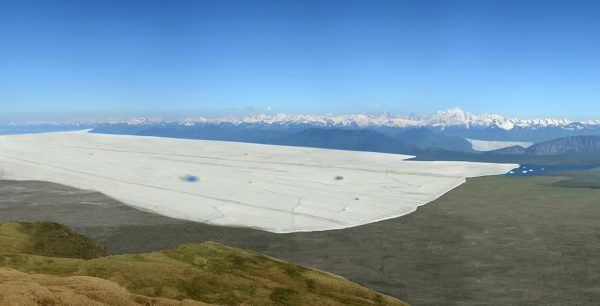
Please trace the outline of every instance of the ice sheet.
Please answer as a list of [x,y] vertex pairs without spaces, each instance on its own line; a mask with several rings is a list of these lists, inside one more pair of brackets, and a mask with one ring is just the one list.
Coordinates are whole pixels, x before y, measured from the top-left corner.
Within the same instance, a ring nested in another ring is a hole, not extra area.
[[40,134],[0,136],[0,178],[5,179],[28,180],[43,180],[85,189],[96,190],[130,205],[166,216],[219,225],[258,228],[274,232],[316,231],[345,228],[405,215],[465,182],[465,178],[506,173],[519,165],[434,161],[406,161],[410,156],[401,155],[228,142],[95,134],[84,132],[65,132]]

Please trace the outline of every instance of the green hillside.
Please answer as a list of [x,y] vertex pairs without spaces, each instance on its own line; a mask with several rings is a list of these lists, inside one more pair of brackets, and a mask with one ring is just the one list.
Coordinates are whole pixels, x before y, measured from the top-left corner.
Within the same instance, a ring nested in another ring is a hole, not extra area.
[[108,255],[104,248],[94,241],[73,231],[66,226],[60,224],[47,222],[26,223],[22,222],[15,222],[11,223],[0,224],[0,253],[18,253],[56,257],[87,259],[97,258]]
[[[0,249],[0,266],[28,273],[39,273],[60,276],[91,276],[111,281],[138,295],[179,300],[188,299],[214,304],[239,305],[407,305],[400,301],[360,286],[338,276],[292,264],[256,253],[208,242],[201,244],[185,245],[175,249],[144,254],[98,257],[91,254],[102,255],[97,245],[60,225],[48,223],[13,223],[0,226],[2,241],[10,242]],[[62,253],[57,251],[58,246],[50,247],[53,242],[65,249]],[[97,257],[92,259],[67,258],[79,254],[83,258]],[[47,243],[39,242],[49,236],[52,240]],[[88,253],[84,251],[84,245],[92,248]],[[58,252],[63,258],[55,257]]]

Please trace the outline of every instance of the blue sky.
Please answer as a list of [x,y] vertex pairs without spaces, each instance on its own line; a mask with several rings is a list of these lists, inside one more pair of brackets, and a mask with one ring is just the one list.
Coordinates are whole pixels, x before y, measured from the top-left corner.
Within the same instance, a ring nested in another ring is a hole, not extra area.
[[86,0],[60,1],[1,0],[0,5],[0,113],[13,116],[56,114],[160,114],[241,113],[251,110],[262,112],[321,113],[389,112],[400,114],[435,111],[457,106],[476,113],[488,112],[523,117],[541,117],[600,118],[600,1],[450,0],[378,1],[328,0],[216,1]]

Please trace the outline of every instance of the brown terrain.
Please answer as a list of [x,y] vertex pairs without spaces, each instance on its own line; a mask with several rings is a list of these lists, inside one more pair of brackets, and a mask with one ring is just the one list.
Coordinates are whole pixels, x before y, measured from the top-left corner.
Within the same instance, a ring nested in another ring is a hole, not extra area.
[[12,269],[0,268],[0,305],[25,306],[33,305],[50,306],[77,306],[86,305],[93,306],[108,305],[131,306],[143,305],[164,306],[182,306],[209,305],[191,300],[182,301],[160,298],[154,298],[130,293],[129,291],[115,283],[100,278],[83,276],[62,277],[42,274],[28,274]]

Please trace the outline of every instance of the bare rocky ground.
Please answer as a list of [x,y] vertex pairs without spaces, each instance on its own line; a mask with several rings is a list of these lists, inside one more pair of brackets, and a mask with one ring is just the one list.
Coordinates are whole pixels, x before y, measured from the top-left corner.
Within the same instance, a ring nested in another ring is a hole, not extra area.
[[596,305],[600,298],[600,189],[558,187],[555,183],[561,177],[487,177],[473,179],[434,202],[421,207],[414,213],[403,217],[343,230],[286,234],[275,234],[253,229],[220,227],[173,219],[134,209],[96,192],[84,191],[45,182],[0,181],[0,222],[15,221],[52,221],[65,224],[101,243],[113,254],[145,252],[169,248],[185,243],[211,241],[261,252],[276,257],[341,275],[357,283],[399,298],[415,305]]

